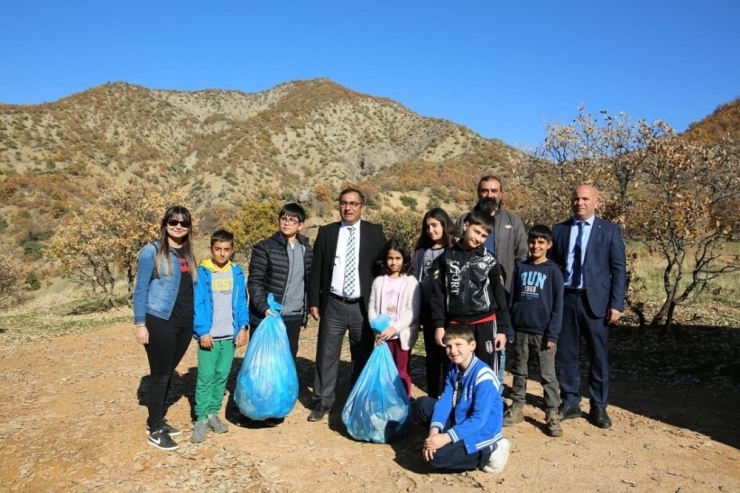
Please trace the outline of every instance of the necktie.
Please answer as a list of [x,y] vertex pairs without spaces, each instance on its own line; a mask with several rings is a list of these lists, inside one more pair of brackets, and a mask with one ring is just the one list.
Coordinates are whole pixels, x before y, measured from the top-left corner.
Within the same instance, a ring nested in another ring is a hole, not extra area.
[[349,236],[347,243],[345,262],[344,285],[344,294],[348,297],[353,297],[355,285],[355,271],[357,252],[355,229],[354,227],[349,227]]
[[577,288],[581,287],[582,269],[582,246],[584,222],[578,220],[577,224],[578,228],[578,233],[574,249],[574,256],[572,270],[571,287]]

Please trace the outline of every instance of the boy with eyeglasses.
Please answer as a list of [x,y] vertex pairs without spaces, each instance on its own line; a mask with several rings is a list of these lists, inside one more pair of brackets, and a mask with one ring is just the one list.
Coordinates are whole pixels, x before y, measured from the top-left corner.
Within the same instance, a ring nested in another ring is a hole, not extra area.
[[277,301],[282,304],[281,316],[285,324],[292,354],[295,361],[298,349],[298,343],[301,327],[307,324],[307,290],[313,256],[313,252],[307,238],[299,232],[303,230],[306,216],[304,209],[298,203],[288,203],[281,208],[278,214],[279,231],[270,237],[260,242],[253,247],[249,268],[249,281],[248,286],[250,318],[250,336],[265,317],[274,315],[269,309],[267,302],[268,293],[272,293]]

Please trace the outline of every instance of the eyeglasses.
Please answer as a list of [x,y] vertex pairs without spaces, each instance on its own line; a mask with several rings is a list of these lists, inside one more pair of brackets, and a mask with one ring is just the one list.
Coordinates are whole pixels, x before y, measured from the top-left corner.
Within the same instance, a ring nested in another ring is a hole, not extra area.
[[175,227],[179,225],[183,227],[184,228],[189,228],[190,226],[190,222],[186,220],[179,220],[171,219],[167,221],[167,225],[171,227]]
[[300,223],[301,221],[297,218],[284,216],[279,219],[282,223],[290,225],[296,225]]
[[363,206],[364,204],[359,202],[351,201],[339,201],[340,208],[341,207],[345,207],[356,208],[359,206]]

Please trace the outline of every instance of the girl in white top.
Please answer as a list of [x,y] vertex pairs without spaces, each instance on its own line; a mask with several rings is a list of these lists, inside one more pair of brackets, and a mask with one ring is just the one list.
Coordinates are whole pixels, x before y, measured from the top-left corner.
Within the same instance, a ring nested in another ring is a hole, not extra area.
[[391,325],[381,333],[376,335],[376,343],[386,342],[390,350],[409,397],[411,397],[410,353],[418,337],[419,325],[418,321],[421,301],[421,294],[418,281],[412,274],[412,264],[410,252],[404,241],[399,239],[391,239],[382,250],[379,262],[384,273],[376,278],[372,285],[369,303],[368,316],[370,321],[382,313],[391,317]]

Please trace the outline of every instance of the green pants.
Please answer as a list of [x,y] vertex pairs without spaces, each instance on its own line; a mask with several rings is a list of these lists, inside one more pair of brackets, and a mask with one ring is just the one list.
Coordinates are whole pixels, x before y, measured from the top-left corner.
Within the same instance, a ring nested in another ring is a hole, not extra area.
[[231,368],[235,352],[235,345],[233,339],[213,340],[213,348],[207,349],[198,346],[198,370],[195,394],[195,415],[198,420],[205,420],[211,414],[217,414],[222,405],[227,381]]

